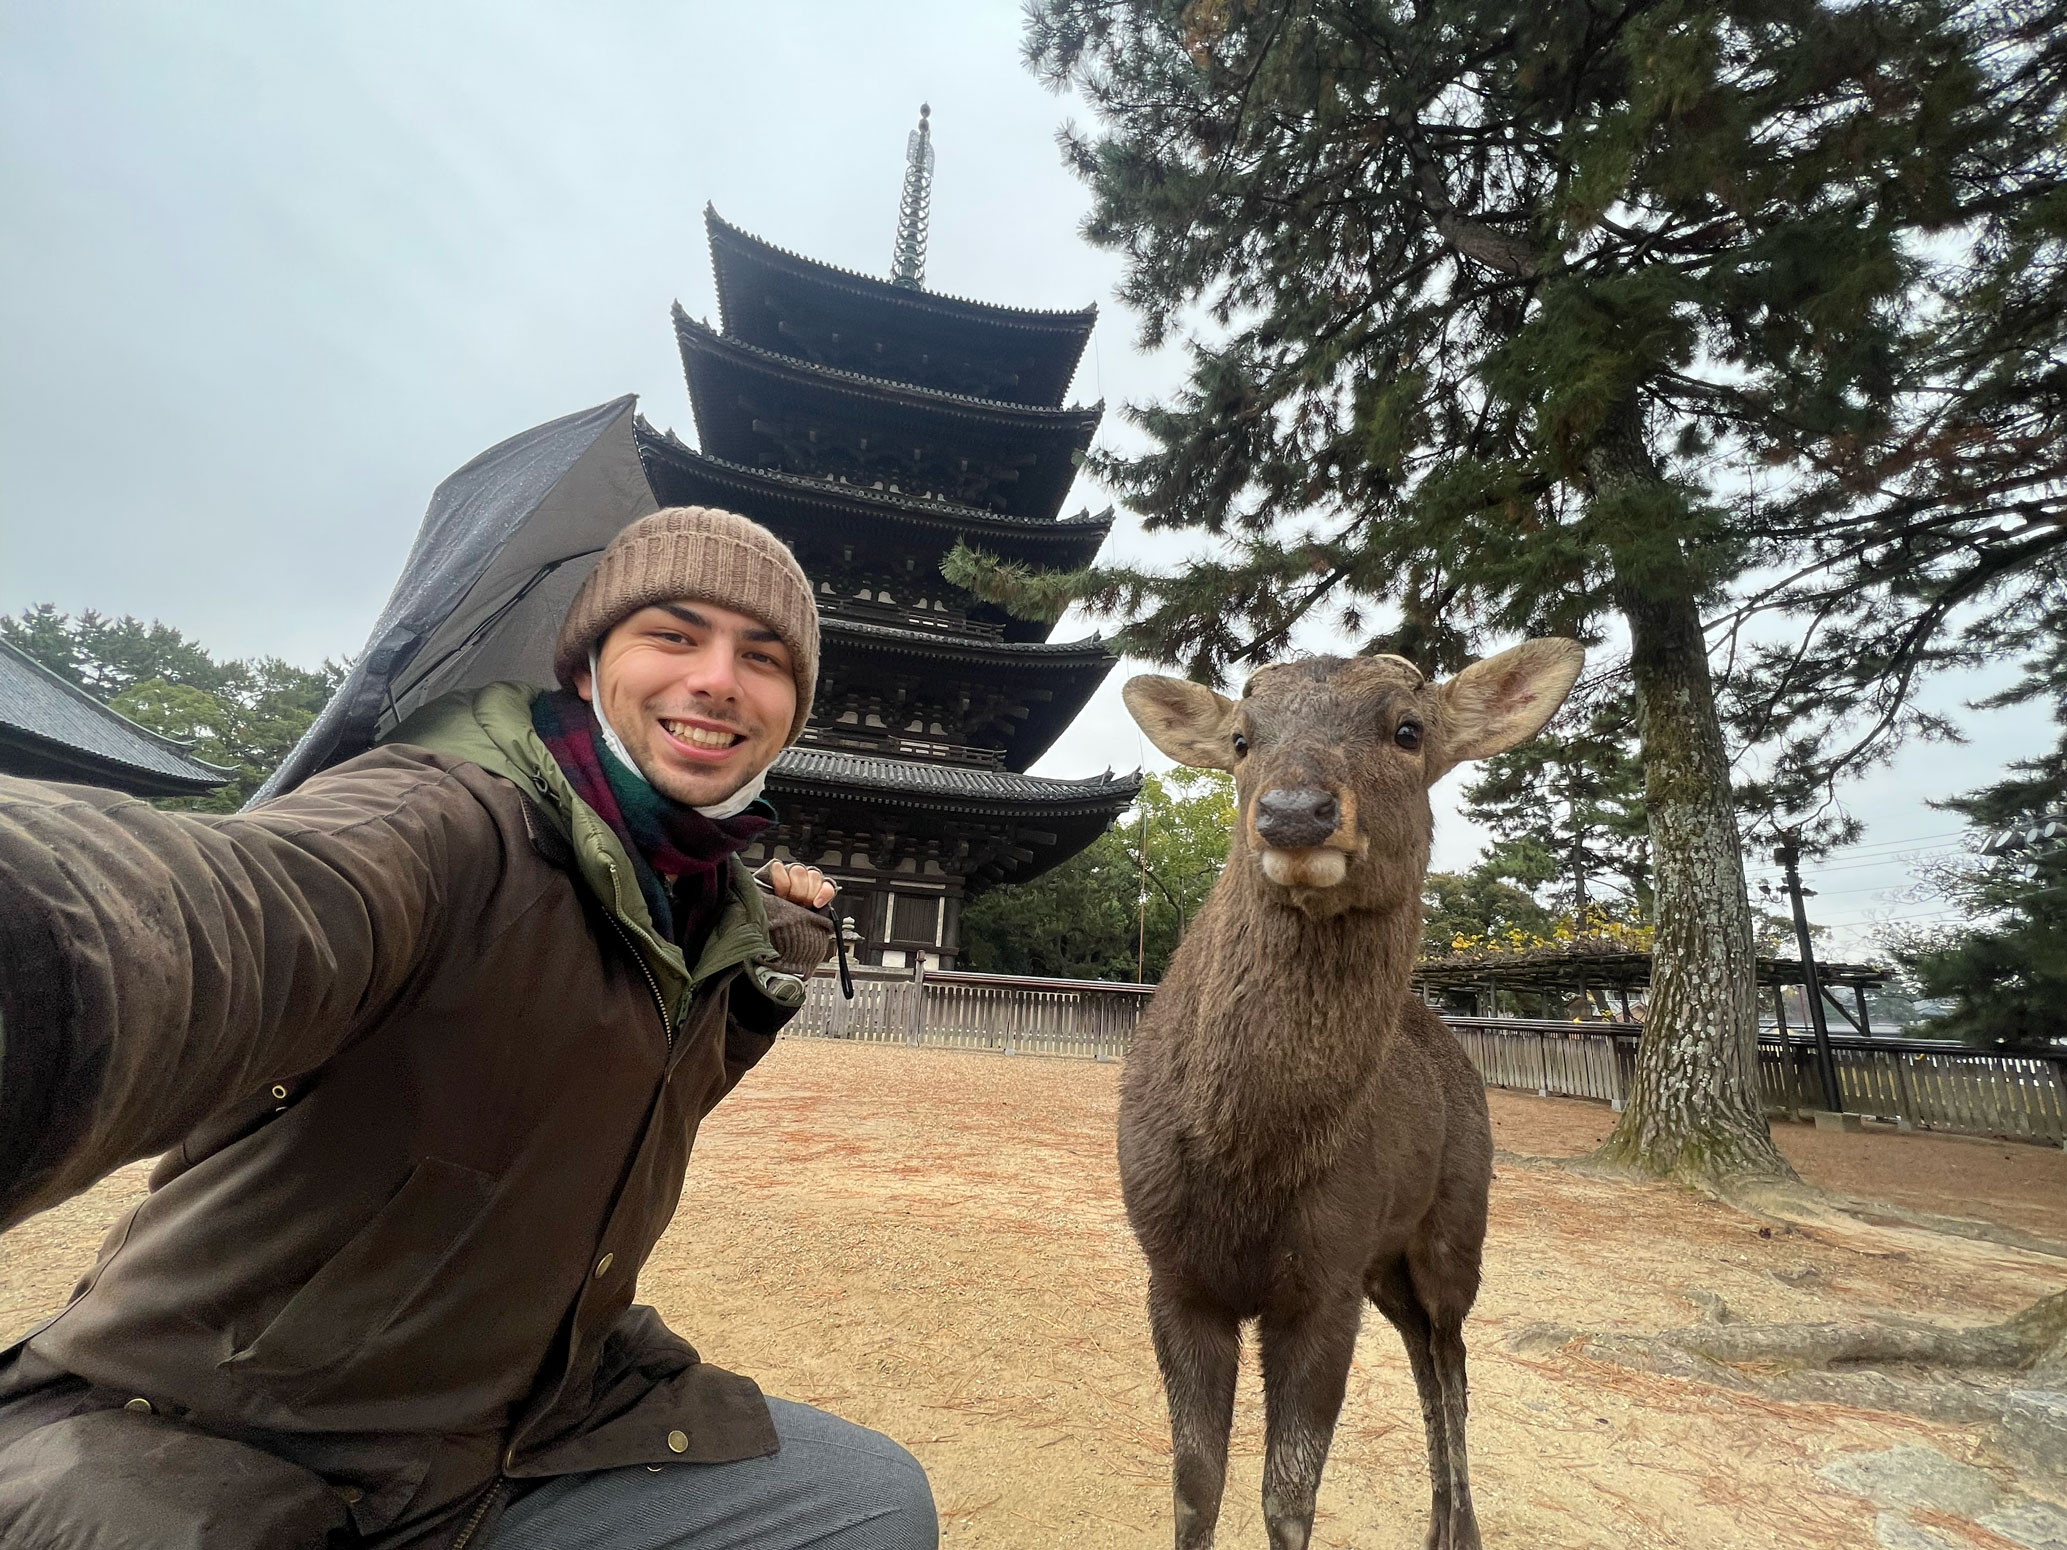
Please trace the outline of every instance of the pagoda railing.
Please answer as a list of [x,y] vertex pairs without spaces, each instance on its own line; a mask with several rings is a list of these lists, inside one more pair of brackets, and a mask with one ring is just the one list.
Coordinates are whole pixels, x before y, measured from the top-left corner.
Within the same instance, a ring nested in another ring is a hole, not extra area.
[[1002,640],[1004,629],[1002,624],[970,618],[959,613],[916,608],[821,593],[819,597],[820,616],[851,619],[863,622],[972,639]]
[[836,723],[824,726],[809,726],[799,740],[800,746],[838,749],[875,757],[909,759],[948,764],[968,768],[995,770],[1003,768],[1004,752],[994,748],[969,745],[911,732],[872,729],[858,730]]
[[[854,971],[856,998],[847,1002],[829,970],[810,981],[805,1007],[784,1031],[792,1036],[1111,1060],[1122,1058],[1154,987],[1127,983],[859,967]],[[1894,1123],[1899,1128],[2008,1137],[2054,1145],[2067,1144],[2067,1054],[2002,1054],[1934,1041],[1831,1036],[1845,1112]],[[1614,1022],[1579,1023],[1443,1016],[1487,1086],[1547,1096],[1592,1099],[1620,1109],[1632,1085],[1640,1025]],[[1769,1114],[1792,1117],[1819,1108],[1811,1040],[1769,1032],[1760,1037],[1761,1087]]]

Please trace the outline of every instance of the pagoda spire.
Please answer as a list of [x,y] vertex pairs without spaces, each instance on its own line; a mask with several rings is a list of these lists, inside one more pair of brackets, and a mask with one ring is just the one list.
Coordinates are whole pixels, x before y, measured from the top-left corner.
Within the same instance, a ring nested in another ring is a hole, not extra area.
[[893,258],[892,281],[899,286],[922,288],[930,215],[930,201],[935,157],[930,135],[930,105],[921,104],[919,124],[908,136],[906,169],[900,201],[898,228]]

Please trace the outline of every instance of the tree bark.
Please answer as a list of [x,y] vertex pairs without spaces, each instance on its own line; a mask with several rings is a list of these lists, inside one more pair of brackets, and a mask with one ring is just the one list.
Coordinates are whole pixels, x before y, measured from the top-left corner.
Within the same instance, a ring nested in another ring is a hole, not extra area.
[[1729,768],[1700,619],[1696,577],[1672,529],[1685,498],[1659,475],[1633,405],[1617,415],[1587,461],[1593,484],[1590,512],[1597,510],[1614,567],[1613,593],[1631,632],[1631,663],[1654,868],[1656,927],[1649,1009],[1624,1112],[1596,1159],[1646,1174],[1714,1186],[1738,1179],[1796,1176],[1773,1142],[1764,1113],[1758,1073],[1756,977],[1751,924]]

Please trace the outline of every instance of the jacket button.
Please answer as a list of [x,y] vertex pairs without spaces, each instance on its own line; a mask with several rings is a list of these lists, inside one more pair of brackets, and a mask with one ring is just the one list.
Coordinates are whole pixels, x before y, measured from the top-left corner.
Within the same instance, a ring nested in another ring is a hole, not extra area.
[[594,1276],[599,1279],[606,1274],[614,1260],[614,1254],[606,1252],[595,1266]]
[[685,1432],[675,1429],[668,1434],[667,1443],[671,1451],[678,1453],[684,1453],[688,1446],[688,1438]]
[[153,1406],[147,1398],[137,1397],[126,1402],[124,1408],[129,1411],[145,1414],[153,1413]]

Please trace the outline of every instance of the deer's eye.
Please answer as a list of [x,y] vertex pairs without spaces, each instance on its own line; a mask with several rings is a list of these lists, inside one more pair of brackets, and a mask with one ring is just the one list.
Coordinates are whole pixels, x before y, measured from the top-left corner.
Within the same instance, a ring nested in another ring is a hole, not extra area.
[[1248,742],[1245,736],[1238,732],[1232,736],[1232,746],[1234,754],[1239,758],[1245,755],[1248,750]]
[[1409,720],[1400,722],[1394,733],[1394,739],[1397,745],[1403,749],[1411,751],[1419,749],[1422,743],[1423,731],[1419,723]]

